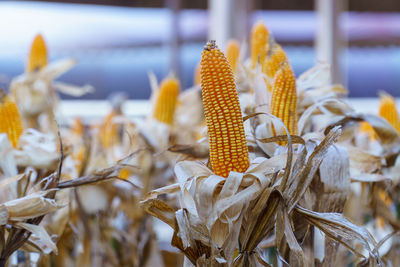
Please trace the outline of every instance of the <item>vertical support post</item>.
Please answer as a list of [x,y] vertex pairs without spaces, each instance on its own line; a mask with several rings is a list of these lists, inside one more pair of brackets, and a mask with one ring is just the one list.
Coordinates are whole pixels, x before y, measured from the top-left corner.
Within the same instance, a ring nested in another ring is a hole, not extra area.
[[344,8],[344,4],[345,0],[315,0],[315,4],[317,13],[317,30],[315,43],[316,55],[316,60],[329,63],[331,67],[331,83],[343,83],[345,80],[344,74],[341,70],[342,63],[341,60],[341,56],[344,46],[344,39],[340,30],[340,16]]
[[237,39],[240,41],[248,36],[250,25],[250,16],[252,8],[252,0],[245,1],[241,0],[208,0],[209,16],[209,31],[208,38],[216,41],[217,45],[222,48],[225,47],[226,42],[231,38]]
[[167,0],[167,8],[169,8],[171,13],[170,30],[170,34],[168,42],[169,53],[170,57],[169,66],[169,70],[173,72],[178,79],[180,79],[180,62],[179,47],[180,43],[179,24],[180,1],[181,0]]

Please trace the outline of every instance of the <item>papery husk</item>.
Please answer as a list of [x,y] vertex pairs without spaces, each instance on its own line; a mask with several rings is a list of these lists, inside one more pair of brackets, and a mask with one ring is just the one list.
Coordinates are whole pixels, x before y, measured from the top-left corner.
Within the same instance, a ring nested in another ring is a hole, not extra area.
[[67,203],[57,202],[56,200],[45,197],[50,192],[48,191],[39,192],[33,193],[24,197],[11,200],[0,205],[1,213],[0,217],[2,218],[0,225],[4,225],[8,220],[15,221],[23,221],[27,219],[38,217],[45,214],[49,213],[64,207]]
[[18,174],[17,167],[12,151],[14,149],[10,142],[6,133],[0,133],[0,167],[2,171],[2,174],[6,177],[10,177],[15,176]]
[[[93,87],[88,85],[81,87],[58,82],[54,83],[53,80],[57,78],[64,73],[71,69],[77,62],[73,59],[67,59],[50,63],[37,71],[25,73],[13,79],[10,86],[10,90],[17,103],[23,119],[25,127],[40,129],[47,131],[57,132],[57,127],[55,120],[54,113],[57,107],[58,97],[56,90],[74,96],[80,96],[94,91]],[[39,116],[41,115],[46,116],[45,123],[39,123]]]
[[55,136],[51,134],[44,134],[34,129],[28,129],[24,131],[19,140],[19,144],[18,149],[13,151],[14,157],[16,162],[18,166],[29,166],[40,169],[44,169],[53,170],[57,167],[58,153],[57,145]]
[[196,87],[189,88],[183,91],[179,96],[178,103],[175,114],[175,123],[178,128],[185,129],[186,133],[192,131],[196,127],[201,124],[204,118],[203,106],[202,102],[201,89],[199,86],[194,86]]
[[[180,238],[181,245],[180,249],[185,250],[200,245],[196,242],[207,244],[208,248],[226,247],[232,243],[232,240],[237,240],[242,219],[242,214],[246,211],[249,201],[256,198],[259,191],[269,183],[268,175],[271,175],[278,170],[282,168],[281,161],[273,158],[268,160],[260,158],[255,160],[246,173],[242,174],[241,173],[231,172],[227,179],[215,175],[205,166],[196,162],[184,161],[178,163],[175,168],[179,183],[172,186],[165,187],[149,194],[143,203],[145,210],[170,224],[170,226],[174,227]],[[173,216],[174,210],[164,203],[153,199],[159,195],[171,192],[177,192],[178,189],[181,193],[180,197],[184,213],[178,213]],[[229,259],[233,257],[233,252],[235,247],[224,249],[224,257]],[[207,258],[211,255],[218,263],[219,253],[216,254],[209,251]],[[192,255],[191,260],[194,265],[198,259]],[[177,224],[172,221],[176,216]],[[189,226],[190,231],[183,232]],[[268,171],[261,174],[261,170]],[[189,233],[196,236],[188,236]]]
[[373,115],[361,114],[356,114],[352,113],[347,115],[342,119],[334,123],[327,127],[326,131],[328,131],[333,127],[340,125],[346,127],[355,127],[354,122],[365,121],[369,123],[373,128],[376,133],[381,144],[383,149],[382,154],[385,158],[392,156],[400,152],[400,137],[396,130],[385,120],[379,117]]
[[[179,162],[176,168],[176,172],[179,183],[150,192],[142,203],[143,207],[147,212],[169,224],[175,232],[172,244],[184,252],[192,264],[239,266],[255,266],[254,264],[265,264],[256,251],[257,245],[276,227],[277,231],[276,235],[277,245],[281,253],[285,254],[290,251],[288,260],[295,266],[303,266],[312,259],[307,259],[295,235],[290,210],[295,210],[298,215],[304,217],[305,212],[298,205],[316,174],[317,170],[322,171],[322,181],[326,183],[324,191],[328,196],[323,203],[332,203],[324,208],[330,211],[340,209],[339,205],[335,207],[333,202],[339,197],[342,204],[347,196],[346,191],[341,190],[350,183],[348,159],[343,149],[336,155],[337,149],[329,147],[340,136],[340,128],[333,128],[329,133],[316,147],[315,140],[304,141],[296,141],[304,146],[296,156],[289,152],[290,157],[284,161],[286,168],[281,164],[275,165],[282,160],[281,154],[258,163],[259,170],[264,170],[264,174],[269,174],[267,182],[257,190],[257,196],[246,200],[247,205],[241,205],[239,214],[228,217],[222,217],[228,215],[225,209],[235,207],[231,200],[227,207],[219,196],[223,193],[226,185],[235,185],[234,181],[247,181],[247,189],[255,185],[248,184],[250,169],[243,175],[231,173],[227,180],[217,178],[206,166],[193,162]],[[344,218],[340,219],[335,217],[334,213],[317,213],[328,221],[322,222],[311,222],[331,237],[333,230],[327,230],[326,225],[332,221],[340,224],[337,228],[339,237],[335,237],[335,240],[343,243],[359,256],[364,257],[359,249],[355,251],[351,243],[354,239],[342,240],[350,233],[356,235],[372,255],[376,257],[373,251],[375,243],[368,238],[367,244],[363,235],[369,232],[358,226],[358,230],[344,229],[346,224],[352,224]],[[176,211],[164,202],[155,198],[164,194],[175,194],[179,192],[183,209]],[[328,167],[331,161],[336,161],[336,157],[341,160],[335,169],[342,169],[343,177],[333,184],[330,181],[331,174],[324,165],[319,169],[324,158]],[[239,254],[232,262],[233,251],[238,248],[234,240],[240,237]],[[270,142],[285,138],[279,136],[263,140]],[[223,223],[226,218],[231,218],[231,228]],[[238,205],[240,199],[234,195]],[[290,140],[289,151],[293,149]],[[244,228],[238,233],[235,229]],[[333,156],[325,158],[326,153]],[[284,174],[278,171],[285,169]],[[310,224],[308,216],[305,220]],[[221,257],[228,262],[221,261]],[[216,226],[218,231],[213,231]]]
[[317,65],[300,75],[296,81],[297,92],[299,101],[298,102],[298,112],[302,113],[309,107],[316,103],[324,101],[330,99],[339,99],[348,94],[347,90],[340,85],[332,85],[330,82],[330,66],[326,63],[321,62],[317,64]]

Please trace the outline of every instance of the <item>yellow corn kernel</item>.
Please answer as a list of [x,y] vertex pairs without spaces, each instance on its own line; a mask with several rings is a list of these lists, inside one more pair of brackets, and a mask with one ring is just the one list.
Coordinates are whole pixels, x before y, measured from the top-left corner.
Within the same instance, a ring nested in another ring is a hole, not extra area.
[[271,114],[281,119],[282,121],[288,129],[289,133],[296,135],[297,133],[297,102],[296,85],[296,81],[295,76],[292,69],[288,63],[284,62],[281,67],[277,72],[274,78],[271,101]]
[[232,39],[228,41],[226,47],[226,57],[231,66],[233,72],[235,73],[236,71],[237,63],[239,58],[240,50],[240,46],[238,41]]
[[162,81],[159,90],[157,94],[154,111],[153,117],[160,122],[172,125],[174,117],[175,109],[177,103],[177,99],[180,91],[180,86],[179,81],[175,78],[167,78]]
[[200,85],[200,66],[201,68],[200,64],[197,64],[195,69],[194,76],[194,85]]
[[285,52],[282,47],[278,44],[275,44],[270,53],[264,61],[262,66],[262,70],[265,74],[271,78],[274,78],[276,73],[280,68],[283,62],[288,62],[288,60]]
[[388,121],[396,130],[400,135],[400,121],[399,114],[396,108],[396,104],[394,98],[391,96],[387,94],[381,94],[380,98],[379,115],[380,116]]
[[11,100],[9,96],[6,95],[2,92],[0,92],[0,133],[6,133],[8,136],[10,142],[15,149],[18,145],[19,138],[23,131],[23,126],[21,117],[17,106],[15,102]]
[[361,122],[359,126],[359,131],[367,135],[369,139],[373,140],[377,140],[377,135],[372,126],[367,122]]
[[116,114],[113,110],[105,119],[104,123],[100,126],[100,133],[99,131],[100,137],[100,142],[104,148],[108,148],[112,145],[113,141],[117,136],[118,132],[118,128],[116,124],[113,121]]
[[251,32],[250,45],[250,55],[252,67],[254,69],[259,59],[261,63],[265,60],[269,48],[268,47],[268,42],[269,34],[268,30],[266,26],[263,22],[259,21],[253,27]]
[[229,63],[224,55],[215,44],[215,41],[209,41],[202,52],[201,67],[201,82],[204,110],[208,131],[208,135],[210,150],[210,162],[214,173],[219,176],[228,177],[230,171],[245,172],[249,166],[249,155],[245,135],[240,105],[232,71]]
[[45,42],[41,34],[37,34],[34,39],[32,43],[30,52],[26,68],[26,72],[32,72],[36,70],[38,70],[47,65],[48,60],[46,43]]

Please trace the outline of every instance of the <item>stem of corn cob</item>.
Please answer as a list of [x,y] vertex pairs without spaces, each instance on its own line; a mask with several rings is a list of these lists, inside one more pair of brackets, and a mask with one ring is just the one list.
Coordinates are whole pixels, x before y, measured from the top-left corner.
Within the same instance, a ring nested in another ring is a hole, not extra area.
[[399,114],[396,108],[396,104],[394,98],[391,96],[387,94],[381,94],[380,97],[379,116],[380,116],[388,121],[396,130],[400,135],[400,121]]
[[174,115],[178,97],[180,90],[180,85],[177,79],[172,77],[168,77],[162,81],[161,85],[156,98],[155,107],[153,117],[160,122],[165,123],[169,125],[173,124]]
[[217,47],[214,41],[209,41],[206,45],[202,53],[201,66],[201,83],[204,108],[208,131],[208,135],[210,147],[210,161],[214,173],[224,177],[228,177],[230,171],[245,172],[249,166],[249,154],[244,132],[243,121],[233,74],[229,63],[223,53]]
[[251,65],[254,70],[255,67],[259,59],[259,62],[263,63],[266,57],[269,48],[268,45],[269,32],[266,26],[263,22],[259,21],[253,27],[251,32],[250,45],[250,51]]
[[288,62],[283,62],[280,69],[277,72],[274,79],[272,91],[271,106],[271,114],[281,119],[289,131],[290,134],[297,134],[297,102],[296,85],[296,81],[295,76],[291,67]]
[[23,126],[21,117],[17,106],[15,102],[11,100],[9,96],[7,96],[4,92],[0,90],[0,133],[7,133],[10,143],[16,148],[18,145],[19,138],[23,131]]
[[45,42],[41,34],[37,34],[34,39],[32,43],[30,52],[28,60],[26,67],[26,72],[32,72],[38,70],[47,65],[48,60],[46,43]]
[[226,57],[231,66],[233,73],[237,72],[236,71],[237,63],[239,59],[240,50],[240,46],[238,41],[232,39],[228,41],[226,47]]

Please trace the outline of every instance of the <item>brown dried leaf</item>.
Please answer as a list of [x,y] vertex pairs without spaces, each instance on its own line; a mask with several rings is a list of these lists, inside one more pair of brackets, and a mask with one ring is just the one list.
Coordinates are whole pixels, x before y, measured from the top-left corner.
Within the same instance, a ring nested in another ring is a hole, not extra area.
[[55,252],[57,255],[57,247],[52,240],[46,231],[42,226],[21,222],[18,222],[14,224],[14,225],[21,228],[26,230],[32,234],[29,239],[30,242],[40,249],[43,253],[48,254],[51,252]]
[[367,114],[352,114],[347,116],[341,120],[333,124],[326,128],[325,133],[330,131],[334,127],[340,125],[344,127],[351,123],[356,122],[365,121],[369,123],[373,127],[376,134],[378,135],[380,142],[385,149],[388,154],[397,154],[400,150],[400,137],[396,130],[384,119],[373,115]]
[[28,195],[24,197],[9,201],[0,205],[1,206],[6,208],[9,216],[8,220],[17,221],[21,221],[32,218],[35,218],[57,210],[67,205],[64,203],[60,203],[53,199],[47,198],[46,199],[46,195],[51,191],[43,191]]
[[288,184],[286,188],[284,188],[283,194],[289,208],[289,213],[302,197],[312,181],[316,172],[320,166],[321,163],[330,145],[332,145],[339,136],[341,132],[340,127],[335,127],[328,133],[326,137],[314,150],[308,158],[305,165],[303,161],[305,157],[306,147],[303,148],[303,154],[298,160],[295,164],[293,171],[289,179]]
[[305,257],[303,251],[298,242],[293,232],[292,225],[289,216],[287,208],[281,202],[277,211],[276,230],[276,237],[277,247],[280,251],[281,255],[284,255],[284,252],[282,250],[287,244],[290,250],[290,254],[294,256],[294,258],[290,258],[290,261],[295,260],[294,266],[306,266],[306,262]]
[[168,205],[168,204],[163,201],[156,199],[147,199],[147,200],[140,202],[142,207],[146,212],[159,219],[171,226],[171,228],[175,229],[176,231],[175,214],[175,210]]
[[184,145],[176,144],[169,148],[168,151],[172,152],[179,153],[191,156],[195,158],[207,158],[209,154],[209,152],[208,145],[197,144],[193,145]]
[[351,222],[341,214],[337,213],[321,213],[308,210],[298,205],[295,208],[295,212],[303,216],[310,224],[315,226],[325,233],[326,236],[340,243],[346,247],[359,257],[364,259],[363,251],[353,243],[357,242],[361,245],[363,249],[367,250],[370,256],[378,262],[380,261],[379,255],[376,254],[375,250],[377,243],[366,229]]

